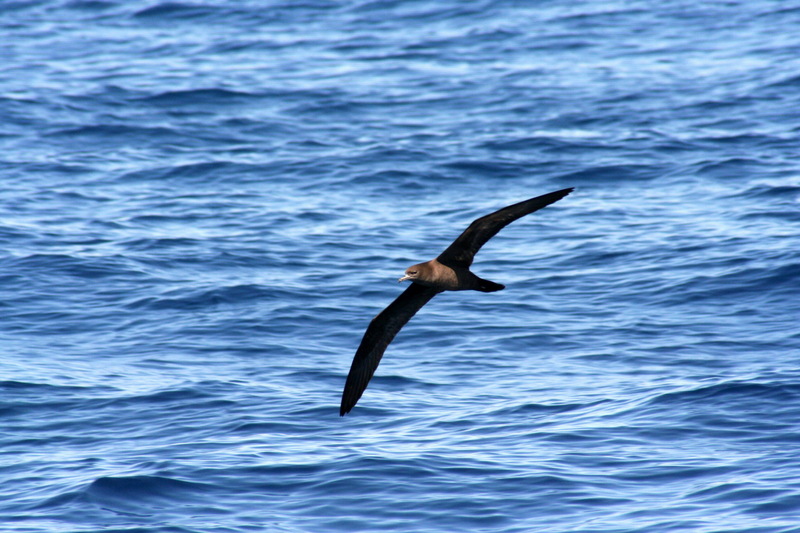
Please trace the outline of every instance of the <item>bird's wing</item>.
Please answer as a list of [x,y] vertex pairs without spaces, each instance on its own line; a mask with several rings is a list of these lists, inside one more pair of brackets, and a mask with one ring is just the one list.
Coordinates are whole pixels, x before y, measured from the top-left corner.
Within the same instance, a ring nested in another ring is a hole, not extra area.
[[365,333],[354,357],[346,382],[342,397],[340,415],[343,416],[353,408],[362,395],[374,373],[387,347],[403,326],[431,299],[441,290],[411,282],[409,287],[401,294],[385,309],[372,320]]
[[574,188],[567,188],[517,203],[475,220],[448,248],[436,258],[439,262],[451,267],[469,267],[472,263],[475,255],[483,245],[503,228],[514,221],[559,200],[572,192]]

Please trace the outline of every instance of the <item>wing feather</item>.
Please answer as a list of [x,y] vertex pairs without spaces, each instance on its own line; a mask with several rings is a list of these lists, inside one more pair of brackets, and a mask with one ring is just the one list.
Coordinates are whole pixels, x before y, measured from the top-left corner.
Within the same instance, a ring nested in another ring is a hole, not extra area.
[[399,331],[425,304],[441,291],[437,289],[420,285],[412,282],[409,287],[402,293],[386,308],[373,319],[368,327],[356,352],[347,378],[341,401],[340,415],[343,416],[353,408],[362,395],[374,373],[386,349]]
[[468,268],[472,263],[475,255],[484,244],[510,223],[524,216],[534,212],[561,199],[573,191],[573,188],[567,188],[517,203],[475,220],[470,225],[437,259],[441,263],[451,267],[461,267]]

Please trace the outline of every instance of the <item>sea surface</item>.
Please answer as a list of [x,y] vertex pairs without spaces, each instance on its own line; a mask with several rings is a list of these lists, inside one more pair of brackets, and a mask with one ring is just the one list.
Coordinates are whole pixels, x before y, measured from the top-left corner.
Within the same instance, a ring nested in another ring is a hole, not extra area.
[[[0,531],[69,533],[408,532],[800,532],[800,2],[771,0],[700,1],[328,0],[243,1],[179,0],[3,0],[0,4]],[[481,276],[508,286],[500,293],[448,292],[433,299],[396,337],[363,398],[347,417],[337,415],[344,380],[365,327],[404,288],[396,282],[408,265],[437,256],[473,219],[509,204],[570,186],[572,195],[507,227],[480,251],[472,268]]]

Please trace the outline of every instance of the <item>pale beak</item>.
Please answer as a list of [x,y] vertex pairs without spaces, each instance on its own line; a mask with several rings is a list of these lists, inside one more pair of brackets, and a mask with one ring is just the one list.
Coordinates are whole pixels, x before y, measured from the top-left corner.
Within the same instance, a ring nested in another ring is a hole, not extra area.
[[400,282],[411,279],[411,276],[407,275],[405,275],[397,280]]

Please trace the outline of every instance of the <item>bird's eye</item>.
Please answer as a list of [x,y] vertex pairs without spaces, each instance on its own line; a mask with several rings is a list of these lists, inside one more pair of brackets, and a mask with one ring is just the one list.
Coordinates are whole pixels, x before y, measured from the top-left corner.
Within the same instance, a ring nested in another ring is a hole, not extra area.
[[417,275],[417,271],[410,271],[409,274],[412,275]]

